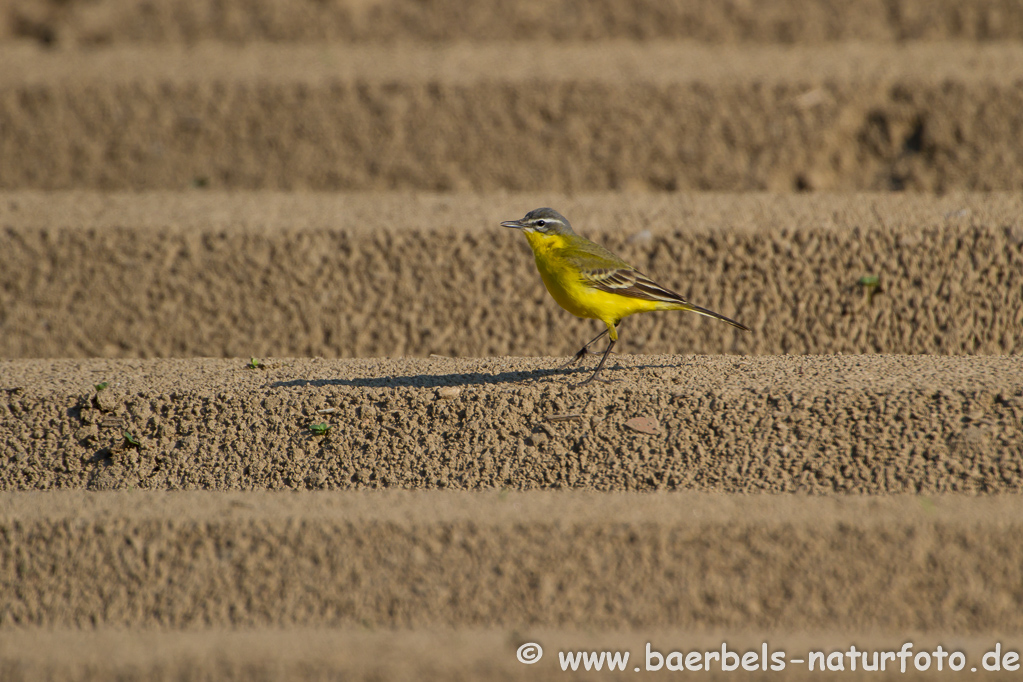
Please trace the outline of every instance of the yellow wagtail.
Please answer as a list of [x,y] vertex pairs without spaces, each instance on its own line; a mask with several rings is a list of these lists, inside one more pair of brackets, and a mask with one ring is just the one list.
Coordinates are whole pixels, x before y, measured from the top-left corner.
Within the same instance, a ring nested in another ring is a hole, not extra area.
[[751,331],[748,327],[713,311],[688,303],[682,296],[657,284],[607,249],[575,233],[567,220],[551,208],[539,208],[527,213],[523,219],[501,222],[503,226],[522,230],[534,254],[537,268],[548,291],[561,307],[578,317],[598,319],[608,327],[584,346],[564,367],[573,365],[589,352],[589,346],[607,334],[610,340],[594,373],[578,385],[582,386],[596,380],[618,338],[617,327],[623,318],[636,313],[664,310],[678,310],[691,311],[726,322],[742,330]]

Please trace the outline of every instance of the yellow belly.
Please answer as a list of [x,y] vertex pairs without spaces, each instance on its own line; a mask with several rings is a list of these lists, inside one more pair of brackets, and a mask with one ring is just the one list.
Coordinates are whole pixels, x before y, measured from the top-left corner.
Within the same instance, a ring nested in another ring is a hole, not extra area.
[[558,254],[560,238],[527,234],[534,252],[537,268],[548,291],[558,304],[570,313],[583,318],[599,319],[610,327],[614,326],[623,318],[634,313],[662,309],[663,303],[629,297],[603,291],[585,284],[567,261]]

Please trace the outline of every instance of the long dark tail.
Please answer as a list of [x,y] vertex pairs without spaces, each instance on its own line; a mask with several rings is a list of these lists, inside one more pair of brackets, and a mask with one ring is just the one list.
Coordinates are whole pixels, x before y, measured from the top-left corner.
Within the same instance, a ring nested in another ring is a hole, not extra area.
[[746,326],[734,320],[708,309],[697,306],[687,302],[684,309],[712,318],[725,322],[739,329],[749,332],[753,331]]

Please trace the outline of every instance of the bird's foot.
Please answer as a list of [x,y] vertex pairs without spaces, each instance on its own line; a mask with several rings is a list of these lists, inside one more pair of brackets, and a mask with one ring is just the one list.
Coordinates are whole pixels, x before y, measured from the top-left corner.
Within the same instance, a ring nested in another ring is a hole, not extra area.
[[[604,353],[600,351],[596,351],[586,348],[577,353],[566,363],[558,367],[558,369],[565,369],[574,365],[583,358],[589,355],[603,355]],[[611,351],[610,354],[618,355],[615,351]]]
[[579,351],[566,363],[558,367],[558,369],[565,369],[573,366],[588,355],[599,355],[600,351],[592,351],[587,347],[585,347]]
[[617,381],[613,379],[603,378],[594,375],[589,378],[581,382],[575,384],[571,384],[571,388],[580,388],[590,384],[596,382],[604,384],[611,384]]

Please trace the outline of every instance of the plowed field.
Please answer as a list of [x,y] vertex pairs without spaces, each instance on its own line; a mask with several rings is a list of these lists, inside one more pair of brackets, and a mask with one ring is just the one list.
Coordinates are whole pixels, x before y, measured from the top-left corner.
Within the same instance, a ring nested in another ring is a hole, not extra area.
[[[524,680],[584,678],[701,674],[717,679],[814,679],[826,667],[852,679],[931,679],[957,668],[1012,680],[1023,643],[1023,63],[1023,5],[1005,0],[658,2],[190,0],[7,1],[0,14],[0,680]],[[545,292],[522,237],[498,224],[546,205],[665,285],[752,328],[750,335],[697,316],[667,312],[625,320],[603,384],[573,387],[594,364],[559,368],[598,328],[561,310]],[[544,648],[535,666],[519,661],[530,644]]]

